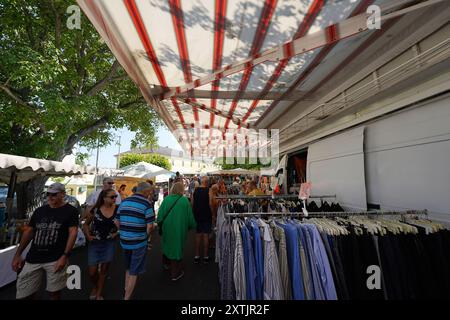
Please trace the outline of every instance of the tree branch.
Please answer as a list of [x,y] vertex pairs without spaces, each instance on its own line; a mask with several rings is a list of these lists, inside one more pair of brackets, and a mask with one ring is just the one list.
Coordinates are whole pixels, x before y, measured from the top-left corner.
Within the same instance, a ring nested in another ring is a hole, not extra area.
[[120,76],[114,77],[110,80],[113,81],[117,81],[124,80],[129,78],[128,75],[124,75]]
[[[69,136],[66,143],[64,148],[62,157],[71,154],[72,150],[76,143],[78,143],[83,137],[92,133],[99,128],[107,123],[111,117],[112,113],[108,113],[88,126],[81,129]],[[144,103],[145,101],[143,97],[140,97],[135,100],[121,104],[116,108],[122,110],[128,108],[135,104],[140,103]]]
[[[0,88],[4,91],[20,105],[30,110],[37,115],[36,108],[31,104],[25,101],[13,92],[12,88],[4,84],[0,84]],[[47,132],[44,124],[39,122],[39,120],[37,120],[37,125],[39,129],[36,134],[39,135],[44,134]],[[35,118],[38,119],[38,117]],[[13,90],[16,91],[18,90]]]
[[125,109],[135,104],[140,103],[145,103],[145,101],[143,97],[140,97],[135,100],[125,103],[119,105],[117,108],[121,110]]
[[76,143],[77,143],[85,136],[92,133],[99,128],[107,123],[111,115],[112,114],[108,113],[90,125],[81,129],[69,136],[65,145],[64,150],[64,155],[66,155],[71,154],[72,150]]
[[12,88],[4,84],[0,84],[0,89],[1,89],[5,92],[12,98],[20,105],[28,108],[34,111],[36,111],[35,110],[32,104],[26,102],[13,92]]
[[55,15],[55,44],[56,48],[60,49],[61,31],[61,17],[58,12],[55,5],[54,1],[52,0],[51,2],[51,6]]
[[86,95],[90,96],[94,96],[95,95],[104,88],[104,87],[110,83],[118,69],[120,65],[116,59],[107,75],[93,86],[87,91]]

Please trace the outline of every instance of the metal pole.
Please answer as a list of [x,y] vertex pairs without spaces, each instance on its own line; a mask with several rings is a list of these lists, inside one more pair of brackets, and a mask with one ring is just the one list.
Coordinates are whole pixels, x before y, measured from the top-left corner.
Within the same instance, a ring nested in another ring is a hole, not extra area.
[[94,192],[96,191],[97,187],[97,182],[98,170],[98,166],[99,150],[99,139],[98,137],[97,145],[96,162],[95,171],[94,188]]
[[6,211],[8,218],[8,222],[12,217],[12,212],[14,199],[14,195],[17,179],[17,174],[15,170],[13,170],[10,177],[10,181],[8,186],[8,190],[6,202]]
[[116,169],[119,169],[120,167],[120,154],[121,140],[121,136],[119,136],[119,141],[118,145],[119,147],[117,160],[117,164]]

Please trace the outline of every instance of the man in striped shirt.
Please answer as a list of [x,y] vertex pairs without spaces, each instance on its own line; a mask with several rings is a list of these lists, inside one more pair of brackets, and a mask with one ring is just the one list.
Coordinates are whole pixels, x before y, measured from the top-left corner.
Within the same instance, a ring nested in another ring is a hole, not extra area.
[[147,199],[153,194],[153,187],[147,182],[138,183],[135,194],[125,199],[121,204],[118,210],[116,222],[120,232],[120,241],[121,245],[124,250],[125,263],[126,267],[125,294],[125,300],[129,300],[134,290],[138,275],[145,272],[145,266],[147,250],[147,241],[153,229],[155,220],[155,216],[151,202]]

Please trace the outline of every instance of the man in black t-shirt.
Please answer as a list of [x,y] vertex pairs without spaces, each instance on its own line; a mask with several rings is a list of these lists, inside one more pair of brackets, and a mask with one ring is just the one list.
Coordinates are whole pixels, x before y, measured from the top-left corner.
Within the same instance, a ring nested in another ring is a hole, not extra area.
[[[29,224],[24,233],[21,240],[20,245],[14,257],[12,265],[14,271],[18,271],[22,268],[17,279],[17,290],[16,299],[30,298],[39,290],[42,282],[42,273],[45,272],[47,281],[47,285],[46,289],[50,292],[50,298],[53,300],[60,299],[60,292],[66,286],[68,258],[76,240],[78,228],[78,211],[72,206],[64,202],[65,188],[63,184],[59,183],[54,183],[48,188],[47,195],[48,204],[36,209],[31,218]],[[21,254],[31,241],[33,241],[24,263]]]

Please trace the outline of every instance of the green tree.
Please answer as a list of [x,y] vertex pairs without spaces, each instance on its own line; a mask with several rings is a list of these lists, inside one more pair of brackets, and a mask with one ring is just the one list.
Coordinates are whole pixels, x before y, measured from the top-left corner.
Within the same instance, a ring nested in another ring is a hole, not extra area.
[[158,154],[134,154],[131,153],[122,155],[121,154],[119,166],[120,168],[140,162],[146,162],[163,168],[170,171],[172,167],[171,168],[171,164],[167,158]]
[[[91,149],[97,147],[97,138],[101,147],[110,143],[114,138],[110,131],[125,127],[136,133],[131,147],[156,145],[155,132],[162,123],[154,110],[147,105],[135,84],[131,81],[87,18],[82,13],[81,30],[69,30],[66,26],[66,20],[70,17],[66,13],[67,7],[76,3],[70,0],[0,0],[0,96],[0,150],[4,153],[54,160],[61,160],[72,152],[73,147],[77,145]],[[20,205],[19,212],[25,213],[34,196],[40,194],[46,179],[39,178],[29,182],[18,184],[17,191]]]
[[234,163],[230,164],[226,163],[226,160],[222,158],[219,158],[215,160],[215,164],[220,165],[221,165],[222,169],[227,170],[229,170],[239,168],[249,170],[258,170],[265,167],[270,167],[270,163],[268,164],[264,164],[260,163],[259,158],[256,164],[253,164],[249,163],[249,158],[245,158],[245,163],[240,164],[237,158],[234,159]]

